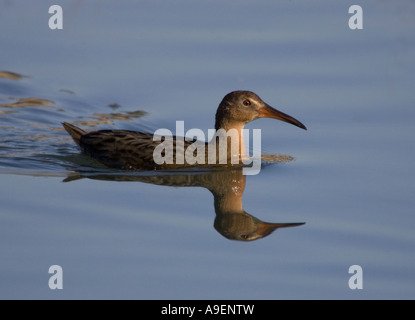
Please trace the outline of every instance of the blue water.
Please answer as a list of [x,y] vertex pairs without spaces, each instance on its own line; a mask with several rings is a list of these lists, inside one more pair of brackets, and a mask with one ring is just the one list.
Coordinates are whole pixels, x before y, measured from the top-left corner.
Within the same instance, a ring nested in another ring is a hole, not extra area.
[[[415,172],[412,167],[415,154],[414,98],[415,70],[415,3],[409,0],[394,2],[367,0],[363,2],[363,30],[350,30],[348,26],[350,1],[179,1],[0,1],[0,69],[23,76],[0,79],[0,299],[411,299],[415,299],[414,210]],[[226,93],[240,89],[253,90],[271,105],[301,120],[308,128],[308,132],[272,119],[260,119],[246,127],[262,129],[262,152],[294,156],[294,161],[264,166],[258,175],[243,178],[231,172],[177,172],[166,176],[155,172],[122,172],[101,167],[81,154],[59,123],[67,121],[88,129],[114,128],[136,130],[175,129],[176,120],[184,120],[186,129],[199,128],[205,131],[213,127],[216,107]],[[214,196],[244,182],[245,188],[238,199],[247,215],[269,222],[306,222],[301,226],[279,229],[264,238],[249,242],[229,240],[216,227],[222,216],[214,206]],[[63,9],[63,30],[49,30],[49,5],[60,4]],[[354,264],[363,267],[363,289],[350,290],[348,269]],[[50,290],[48,268],[59,264],[63,271],[63,289]]]

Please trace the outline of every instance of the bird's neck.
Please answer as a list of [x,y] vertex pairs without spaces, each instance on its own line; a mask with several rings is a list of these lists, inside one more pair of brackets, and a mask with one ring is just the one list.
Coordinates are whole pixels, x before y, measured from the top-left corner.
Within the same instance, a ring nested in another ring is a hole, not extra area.
[[[226,137],[227,151],[228,157],[228,161],[231,157],[238,156],[239,160],[247,159],[246,148],[243,133],[244,125],[246,124],[240,122],[236,123],[231,123],[227,122],[220,125],[220,126],[216,125],[216,134],[213,138],[211,142],[216,143],[217,151],[220,146],[218,144],[218,139],[219,133],[223,134],[225,131]],[[232,151],[232,145],[238,141],[237,156]]]

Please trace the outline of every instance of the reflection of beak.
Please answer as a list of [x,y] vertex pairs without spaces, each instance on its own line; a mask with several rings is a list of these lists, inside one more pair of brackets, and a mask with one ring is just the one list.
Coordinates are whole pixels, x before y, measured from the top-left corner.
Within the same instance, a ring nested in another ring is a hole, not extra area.
[[261,237],[264,237],[268,235],[274,231],[279,228],[292,227],[299,226],[304,224],[306,223],[275,223],[259,222],[257,225],[257,229],[255,233]]
[[258,110],[259,116],[259,118],[271,118],[283,121],[292,124],[305,130],[307,130],[307,128],[301,122],[290,116],[282,112],[277,110],[266,104],[265,106]]

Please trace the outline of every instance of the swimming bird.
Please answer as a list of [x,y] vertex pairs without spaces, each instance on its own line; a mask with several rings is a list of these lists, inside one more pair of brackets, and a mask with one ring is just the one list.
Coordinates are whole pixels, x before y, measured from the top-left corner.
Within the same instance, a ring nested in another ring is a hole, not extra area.
[[[189,141],[181,139],[181,144],[177,143],[179,137],[172,136],[172,163],[158,163],[154,158],[154,151],[160,144],[165,142],[167,138],[161,139],[155,139],[152,133],[126,130],[102,130],[87,132],[71,124],[64,122],[63,126],[83,152],[109,167],[130,170],[149,170],[183,168],[196,165],[185,160],[183,164],[177,161],[179,153],[183,154],[195,141]],[[308,130],[301,122],[290,116],[275,109],[266,103],[256,94],[250,91],[234,91],[227,94],[218,106],[215,119],[215,126],[216,132],[231,132],[226,139],[227,147],[226,164],[231,164],[231,159],[235,156],[231,151],[232,140],[236,139],[239,143],[239,151],[237,156],[240,161],[246,156],[245,144],[242,130],[247,123],[260,118],[271,118],[287,122],[305,130]],[[218,164],[219,151],[218,136],[214,136],[210,142],[200,142],[206,151],[202,156],[207,161],[203,162],[208,164],[208,150],[215,149]],[[167,147],[163,152],[168,153]]]

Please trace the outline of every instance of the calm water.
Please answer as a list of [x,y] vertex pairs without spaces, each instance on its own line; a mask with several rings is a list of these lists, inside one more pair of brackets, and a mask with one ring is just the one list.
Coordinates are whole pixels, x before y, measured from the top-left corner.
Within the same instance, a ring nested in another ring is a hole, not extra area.
[[[355,1],[197,1],[4,1],[0,1],[0,72],[0,84],[0,299],[87,299],[415,299],[414,209],[415,103],[415,1],[362,1],[364,30],[350,30],[348,9]],[[239,89],[253,90],[269,104],[299,119],[310,129],[306,131],[271,119],[256,120],[247,127],[262,129],[262,151],[293,156],[296,161],[266,165],[258,175],[244,177],[237,171],[202,171],[165,173],[125,172],[103,168],[81,154],[59,123],[65,121],[76,123],[86,129],[112,128],[150,130],[165,128],[175,131],[175,120],[185,120],[185,130],[195,127],[206,131],[213,126],[216,107],[226,93]],[[229,240],[256,228],[271,228],[259,220],[275,223],[304,222],[301,226],[278,229],[264,238],[249,242]],[[50,30],[48,6],[59,3],[63,8],[63,30]],[[63,290],[50,290],[48,268],[59,264],[63,271]],[[351,265],[363,267],[363,290],[351,290],[348,285]]]

